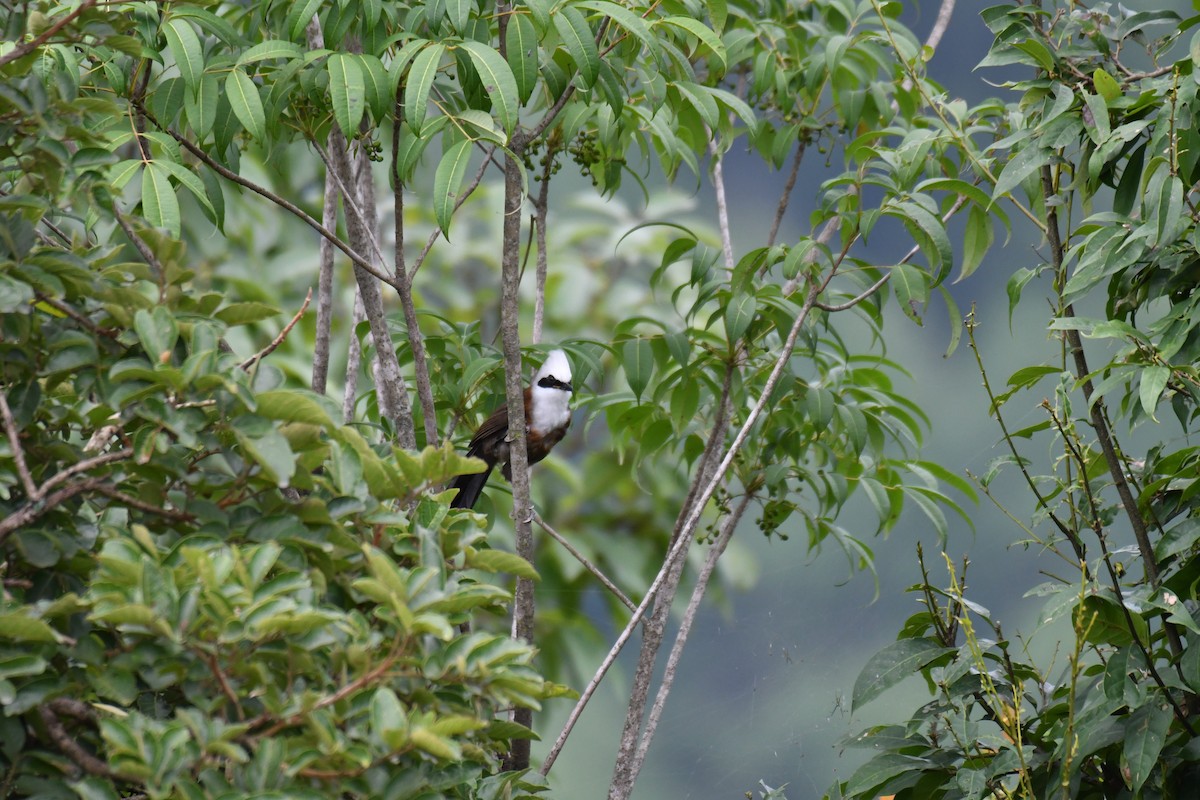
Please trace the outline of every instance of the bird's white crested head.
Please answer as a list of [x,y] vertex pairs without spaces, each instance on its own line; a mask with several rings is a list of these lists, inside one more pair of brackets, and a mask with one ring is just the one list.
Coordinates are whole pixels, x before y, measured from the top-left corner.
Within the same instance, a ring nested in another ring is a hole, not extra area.
[[536,386],[545,378],[553,378],[560,382],[569,386],[572,376],[570,365],[565,353],[562,349],[555,349],[548,354],[546,359],[534,376],[533,382]]
[[531,387],[532,405],[530,416],[530,426],[533,432],[543,434],[549,431],[565,427],[570,422],[570,411],[569,404],[572,393],[570,364],[563,349],[555,349],[549,353],[545,361],[534,376]]

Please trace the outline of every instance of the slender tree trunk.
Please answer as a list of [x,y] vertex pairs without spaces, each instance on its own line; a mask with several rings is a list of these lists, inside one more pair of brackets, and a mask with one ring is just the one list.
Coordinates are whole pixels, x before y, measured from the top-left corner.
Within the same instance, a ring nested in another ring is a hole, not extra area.
[[[520,280],[521,209],[523,201],[522,174],[520,160],[525,140],[517,132],[510,143],[510,153],[506,154],[502,259],[501,334],[506,374],[506,396],[509,424],[510,456],[513,496],[513,512],[517,553],[532,563],[534,546],[531,525],[532,516],[524,409],[524,384],[521,355],[519,286]],[[513,637],[532,643],[534,630],[534,597],[532,580],[517,578],[514,601],[513,620]],[[517,739],[505,765],[506,769],[524,769],[529,766],[530,744],[529,739]],[[515,711],[514,721],[532,728],[532,711],[522,708]]]
[[[326,394],[331,346],[334,259],[332,242],[322,236],[319,247],[320,260],[317,301],[312,389],[319,394]],[[338,193],[332,176],[326,174],[322,218],[322,225],[329,230],[334,230],[336,226],[337,202]]]

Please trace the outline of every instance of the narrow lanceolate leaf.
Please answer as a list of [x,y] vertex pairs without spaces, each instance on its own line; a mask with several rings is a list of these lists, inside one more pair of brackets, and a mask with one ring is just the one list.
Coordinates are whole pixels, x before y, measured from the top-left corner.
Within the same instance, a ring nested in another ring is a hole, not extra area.
[[170,50],[185,84],[190,91],[195,92],[203,73],[202,49],[198,37],[190,24],[182,19],[172,18],[163,27],[163,32]]
[[936,271],[935,284],[939,282],[952,264],[953,252],[945,226],[941,219],[924,207],[914,202],[900,202],[888,207],[886,213],[902,220],[913,232],[932,269]]
[[520,104],[516,80],[508,63],[497,51],[482,43],[468,40],[459,45],[466,50],[477,72],[492,105],[492,110],[507,133],[511,134],[517,122]]
[[596,11],[613,22],[626,33],[636,38],[650,56],[657,59],[659,52],[658,44],[651,33],[649,26],[641,16],[616,3],[605,0],[585,0],[577,4],[577,7]]
[[637,338],[626,342],[623,346],[621,352],[623,366],[629,385],[635,396],[640,400],[642,394],[648,385],[653,373],[654,366],[651,342],[647,339]]
[[1140,401],[1144,410],[1151,418],[1155,418],[1155,411],[1160,398],[1165,388],[1171,373],[1170,367],[1155,365],[1142,370],[1139,391]]
[[356,135],[365,109],[365,84],[362,69],[353,55],[341,53],[335,53],[328,58],[327,65],[330,81],[330,92],[334,117],[345,136],[349,139]]
[[147,221],[153,226],[166,229],[176,237],[180,236],[181,220],[178,200],[168,178],[168,172],[158,162],[147,162],[142,177],[142,211]]
[[553,22],[567,50],[575,64],[579,74],[579,87],[585,89],[590,88],[598,75],[600,67],[600,59],[593,33],[580,11],[572,6],[561,6],[553,16]]
[[265,113],[257,87],[241,68],[235,68],[228,75],[225,82],[225,90],[234,114],[251,136],[260,140],[265,137]]
[[727,58],[725,46],[715,32],[694,18],[682,16],[673,16],[659,19],[655,25],[669,25],[686,31],[694,36],[705,46],[709,49],[717,62],[715,72],[722,75],[727,67]]
[[1167,736],[1173,716],[1170,705],[1163,701],[1157,701],[1151,697],[1147,703],[1128,716],[1123,756],[1128,768],[1129,781],[1135,796],[1156,766]]
[[465,561],[467,567],[493,573],[504,572],[532,580],[540,580],[540,576],[529,562],[515,554],[500,550],[476,550],[468,548]]
[[753,320],[756,310],[756,298],[753,294],[746,292],[739,292],[732,297],[725,309],[725,320],[727,336],[731,347],[744,335]]
[[414,133],[419,135],[426,115],[426,108],[430,92],[440,61],[445,50],[445,45],[440,43],[431,43],[416,55],[410,68],[405,89],[404,104],[405,120]]
[[299,46],[292,42],[275,39],[270,39],[255,45],[244,52],[236,62],[238,66],[265,60],[269,60],[281,58],[286,59],[300,58],[304,54]]
[[520,104],[527,103],[537,85],[538,75],[538,42],[535,28],[528,15],[521,13],[513,13],[510,17],[506,34],[506,53],[509,67],[513,74],[517,89]]
[[1034,146],[1028,146],[1017,154],[1007,162],[999,176],[992,194],[994,200],[1006,195],[1019,185],[1027,177],[1043,165],[1049,162],[1050,154],[1048,150]]
[[182,165],[169,161],[163,160],[154,162],[158,166],[162,168],[172,177],[188,190],[208,211],[215,215],[216,211],[211,202],[203,182],[197,175]]
[[953,652],[953,648],[948,648],[929,638],[899,640],[886,647],[870,659],[856,680],[852,696],[852,711],[855,711],[887,689],[915,673],[945,653]]
[[448,233],[452,216],[470,157],[472,142],[467,139],[450,147],[437,166],[434,178],[434,206],[435,218],[444,236],[449,239]]
[[302,0],[292,5],[285,20],[285,24],[288,29],[289,38],[293,40],[302,40],[306,26],[325,0]]
[[959,277],[954,280],[957,282],[971,275],[981,263],[984,256],[993,243],[994,239],[991,216],[980,206],[972,206],[968,214],[964,235],[962,260]]
[[894,292],[903,312],[919,325],[923,324],[922,314],[929,297],[929,287],[926,276],[920,269],[908,264],[898,264],[892,268],[892,274],[891,281]]

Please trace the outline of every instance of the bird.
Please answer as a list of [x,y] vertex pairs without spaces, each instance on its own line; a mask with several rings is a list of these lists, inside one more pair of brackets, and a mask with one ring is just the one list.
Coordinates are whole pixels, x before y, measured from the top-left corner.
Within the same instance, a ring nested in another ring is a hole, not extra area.
[[[542,460],[565,435],[571,420],[570,402],[573,393],[571,367],[564,351],[557,349],[551,351],[524,392],[524,399],[528,463],[532,465]],[[472,509],[475,505],[493,468],[502,463],[502,473],[506,479],[511,480],[509,431],[507,406],[501,406],[479,426],[469,444],[467,455],[485,461],[486,469],[482,472],[458,476],[451,485],[459,491],[450,507]]]

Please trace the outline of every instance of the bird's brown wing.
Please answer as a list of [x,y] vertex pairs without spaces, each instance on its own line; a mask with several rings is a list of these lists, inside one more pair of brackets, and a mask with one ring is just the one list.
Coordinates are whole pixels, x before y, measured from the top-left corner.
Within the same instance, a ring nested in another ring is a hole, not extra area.
[[479,455],[482,446],[486,443],[490,443],[498,437],[502,438],[507,431],[508,425],[507,408],[502,406],[486,419],[477,430],[469,445],[468,455]]

